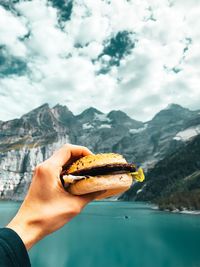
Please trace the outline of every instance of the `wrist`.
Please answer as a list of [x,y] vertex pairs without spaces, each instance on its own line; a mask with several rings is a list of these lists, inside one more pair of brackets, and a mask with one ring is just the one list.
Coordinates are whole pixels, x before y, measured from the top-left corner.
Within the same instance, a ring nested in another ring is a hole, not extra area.
[[12,220],[6,227],[11,229],[15,231],[19,236],[22,240],[27,250],[28,250],[36,243],[41,239],[43,238],[43,234],[41,230],[40,223],[40,222],[35,221],[27,216],[21,216],[20,213],[16,215]]

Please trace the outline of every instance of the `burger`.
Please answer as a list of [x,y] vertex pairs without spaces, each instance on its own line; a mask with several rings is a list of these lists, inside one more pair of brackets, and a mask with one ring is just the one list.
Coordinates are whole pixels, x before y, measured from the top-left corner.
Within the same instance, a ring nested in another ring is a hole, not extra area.
[[86,156],[79,159],[71,164],[68,168],[64,168],[61,174],[61,180],[64,187],[67,191],[74,195],[81,195],[99,191],[106,191],[96,198],[101,199],[113,196],[124,192],[130,188],[134,180],[140,181],[140,182],[144,180],[144,175],[143,171],[141,167],[138,168],[135,163],[127,163],[126,159],[122,155],[114,153],[100,153],[102,154],[90,155]]

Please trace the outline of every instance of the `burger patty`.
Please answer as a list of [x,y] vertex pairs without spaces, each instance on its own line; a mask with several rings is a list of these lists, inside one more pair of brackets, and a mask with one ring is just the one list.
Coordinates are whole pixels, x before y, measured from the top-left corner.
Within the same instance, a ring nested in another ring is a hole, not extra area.
[[[69,173],[72,175],[78,175],[82,176],[83,175],[88,176],[86,175],[92,176],[108,174],[113,173],[122,173],[131,172],[135,172],[137,168],[136,167],[134,164],[125,163],[123,164],[108,164],[103,166],[99,166],[88,168],[86,168],[82,170],[77,170],[73,172]],[[62,175],[68,174],[67,173],[67,171],[63,171]]]

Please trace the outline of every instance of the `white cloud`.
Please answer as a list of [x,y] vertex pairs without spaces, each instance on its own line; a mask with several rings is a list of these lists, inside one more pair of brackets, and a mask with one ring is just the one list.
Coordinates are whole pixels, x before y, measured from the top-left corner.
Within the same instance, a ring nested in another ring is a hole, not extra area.
[[42,60],[50,60],[54,57],[57,58],[61,55],[65,55],[67,53],[71,51],[73,45],[71,41],[64,32],[59,29],[57,21],[57,13],[55,8],[46,5],[46,1],[39,0],[35,0],[31,2],[22,2],[17,5],[17,8],[26,19],[31,30],[31,35],[30,39],[26,43],[27,47],[31,55],[39,57]]
[[89,43],[90,44],[81,49],[80,54],[84,56],[84,55],[89,57],[89,59],[95,59],[101,54],[103,50],[103,46],[102,44],[95,41],[93,41]]
[[[94,0],[73,1],[73,8],[70,20],[66,21],[62,30],[58,22],[58,10],[50,5],[44,0],[36,0],[32,1],[21,1],[14,6],[21,13],[20,17],[0,6],[0,45],[5,45],[11,55],[22,58],[27,61],[29,70],[26,75],[18,77],[17,75],[4,76],[0,81],[0,95],[1,113],[0,120],[7,120],[19,116],[40,104],[48,102],[52,105],[57,103],[66,104],[73,112],[78,113],[89,106],[93,106],[105,112],[115,109],[122,109],[136,119],[148,120],[157,112],[171,102],[175,102],[187,107],[197,109],[200,105],[200,92],[199,88],[200,78],[200,51],[199,47],[200,37],[200,22],[199,18],[200,2],[195,0],[185,1],[180,0],[172,1],[142,0],[127,1],[123,0],[111,1]],[[107,66],[110,59],[108,55],[102,57],[100,61],[93,62],[103,50],[106,42],[120,31],[133,31],[132,40],[137,39],[132,53],[124,58],[119,66],[112,66],[106,74],[96,74],[103,66]],[[30,30],[30,38],[23,41],[19,38],[27,34]],[[177,74],[172,69],[178,69]]]
[[17,39],[24,36],[27,32],[27,29],[24,22],[15,16],[10,12],[5,10],[4,8],[0,6],[0,44],[2,45],[6,45],[11,51],[13,55],[18,56],[25,56],[26,52],[26,48],[24,44]]

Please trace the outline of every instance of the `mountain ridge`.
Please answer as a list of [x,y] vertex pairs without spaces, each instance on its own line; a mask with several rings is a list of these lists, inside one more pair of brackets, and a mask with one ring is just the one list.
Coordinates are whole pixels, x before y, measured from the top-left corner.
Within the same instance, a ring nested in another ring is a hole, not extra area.
[[[0,118],[0,122],[7,122],[12,120],[19,119],[23,116],[29,113],[30,112],[34,111],[38,109],[45,108],[53,109],[57,107],[64,107],[69,110],[68,106],[67,105],[63,105],[59,103],[56,104],[51,107],[50,108],[50,104],[46,102],[47,103],[42,104],[38,106],[37,106],[29,111],[18,117],[15,117],[8,120],[1,120]],[[132,116],[128,115],[125,111],[121,110],[112,110],[107,113],[102,111],[97,108],[93,106],[92,106],[90,107],[89,107],[79,113],[76,114],[76,115],[71,111],[74,116],[78,116],[82,114],[84,112],[91,109],[96,110],[96,111],[101,113],[108,114],[113,111],[118,111],[125,114],[130,118],[143,123],[147,123],[153,119],[160,111],[158,112],[149,120],[140,121],[140,120],[132,118],[135,116]],[[200,112],[200,109],[196,110],[192,110],[188,108],[185,108],[180,105],[175,103],[170,103],[172,104],[169,104],[164,108],[160,110],[165,110],[170,109],[176,107],[180,107],[183,109],[191,111]]]

